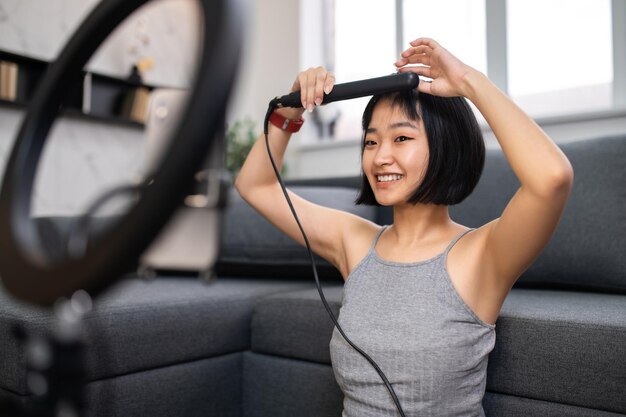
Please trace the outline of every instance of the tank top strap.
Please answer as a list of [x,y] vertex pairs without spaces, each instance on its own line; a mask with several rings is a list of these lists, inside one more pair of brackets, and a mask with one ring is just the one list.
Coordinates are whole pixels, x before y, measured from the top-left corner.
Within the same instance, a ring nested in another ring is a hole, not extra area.
[[376,235],[374,240],[373,241],[369,250],[369,252],[370,254],[374,252],[375,248],[376,245],[383,232],[390,226],[387,225],[385,225],[381,227],[380,228]]
[[473,228],[471,228],[467,230],[462,232],[455,237],[449,244],[443,253],[446,257],[448,253],[457,242],[459,240],[465,235],[470,232],[476,229]]

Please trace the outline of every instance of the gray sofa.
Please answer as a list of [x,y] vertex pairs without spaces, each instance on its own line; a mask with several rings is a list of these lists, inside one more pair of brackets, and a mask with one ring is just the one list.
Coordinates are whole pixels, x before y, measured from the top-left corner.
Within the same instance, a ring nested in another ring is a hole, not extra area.
[[[328,348],[333,325],[322,304],[309,267],[306,251],[285,238],[233,193],[225,221],[216,281],[206,284],[186,276],[161,276],[149,282],[129,277],[97,299],[95,309],[86,318],[87,416],[275,416],[341,416],[342,394],[334,380]],[[605,417],[626,415],[626,163],[626,136],[594,139],[561,145],[576,170],[573,194],[553,239],[535,264],[523,275],[507,299],[496,326],[497,344],[489,359],[487,390],[483,405],[488,416],[566,416]],[[33,402],[27,383],[26,354],[14,328],[19,327],[31,335],[44,334],[50,326],[52,316],[46,311],[22,305],[0,290],[0,399],[22,404]],[[484,174],[475,192],[463,203],[450,209],[453,219],[474,228],[498,216],[519,185],[500,151],[489,151]],[[349,210],[383,224],[391,222],[389,209],[353,206],[357,177],[295,182],[291,186],[310,200]],[[343,280],[329,264],[319,260],[323,291],[336,316],[339,312]],[[53,247],[62,233],[60,219],[40,219],[41,230]]]

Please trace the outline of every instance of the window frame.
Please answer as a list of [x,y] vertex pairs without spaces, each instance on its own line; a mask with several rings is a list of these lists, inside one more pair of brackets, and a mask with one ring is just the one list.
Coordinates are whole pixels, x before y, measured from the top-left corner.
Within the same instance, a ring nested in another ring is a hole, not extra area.
[[[613,120],[617,117],[626,117],[626,0],[611,0],[612,21],[613,63],[612,101],[611,106],[604,109],[593,109],[586,111],[568,111],[558,114],[533,115],[533,119],[542,126],[585,122],[589,121],[600,122],[604,119]],[[510,95],[508,84],[507,11],[507,0],[485,0],[487,75],[505,94]],[[303,24],[303,30],[300,34],[300,45],[307,45],[300,50],[300,68],[325,64],[324,49],[318,30],[313,30],[331,22],[323,22],[321,9],[331,7],[336,0],[324,0],[318,3],[300,0],[300,19]],[[403,0],[395,0],[395,48],[398,55],[405,47],[403,16]],[[480,122],[486,132],[490,130],[486,123]]]
[[[485,0],[485,6],[487,65],[487,72],[489,77],[505,94],[509,95],[508,80],[508,57],[507,38],[508,34],[507,21],[507,0]],[[612,20],[613,63],[612,106],[606,110],[606,114],[613,114],[617,112],[626,111],[626,0],[611,0]],[[405,44],[403,37],[403,6],[404,0],[396,0],[396,48],[398,56],[404,48]],[[568,112],[561,115],[543,117],[539,116],[538,119],[545,119],[548,123],[580,117],[582,115],[572,112]],[[604,111],[583,112],[582,116],[589,114],[590,118],[595,119]]]

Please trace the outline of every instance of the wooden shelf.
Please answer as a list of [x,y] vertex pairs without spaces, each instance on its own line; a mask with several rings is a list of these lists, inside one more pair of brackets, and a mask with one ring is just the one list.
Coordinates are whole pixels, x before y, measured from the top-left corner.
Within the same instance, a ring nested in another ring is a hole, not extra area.
[[[84,72],[81,80],[77,80],[76,84],[70,88],[61,113],[70,116],[124,124],[128,126],[141,127],[147,116],[147,103],[150,93],[155,87],[131,80],[96,73]],[[50,63],[45,61],[0,50],[0,62],[5,62],[3,69],[6,75],[7,68],[12,69],[17,65],[17,77],[0,79],[0,82],[4,81],[4,85],[0,84],[0,105],[18,108],[26,108],[29,104],[39,82],[43,77]],[[7,88],[13,93],[6,97]]]

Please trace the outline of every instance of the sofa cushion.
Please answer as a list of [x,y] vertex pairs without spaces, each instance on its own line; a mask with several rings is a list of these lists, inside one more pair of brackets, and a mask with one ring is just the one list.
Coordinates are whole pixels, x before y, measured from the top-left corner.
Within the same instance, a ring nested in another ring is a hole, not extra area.
[[341,417],[342,413],[343,394],[335,380],[332,368],[325,364],[320,364],[251,352],[243,352],[242,415],[246,417]]
[[[334,325],[320,299],[319,291],[315,288],[286,292],[265,297],[256,304],[251,324],[251,351],[256,352],[316,362],[330,364],[329,344]],[[338,317],[343,291],[343,285],[323,285],[322,289],[330,308],[334,315]]]
[[[487,390],[492,392],[619,413],[626,413],[626,398],[623,394],[626,381],[626,297],[612,294],[595,294],[547,290],[513,289],[507,298],[496,326],[496,345],[489,359]],[[251,327],[251,348],[252,352],[330,364],[329,344],[334,326],[320,300],[317,288],[270,295],[260,300],[255,307]],[[339,285],[323,289],[336,316],[341,303],[342,289]]]
[[626,397],[624,389],[626,385],[626,297],[621,295],[526,289],[514,289],[507,297],[497,324],[496,346],[489,359],[487,390],[494,392],[541,400],[626,414]]
[[[565,143],[559,146],[569,159],[574,169],[574,183],[569,201],[552,239],[539,257],[518,281],[518,286],[538,286],[626,293],[626,202],[626,187],[624,183],[626,176],[626,135]],[[519,187],[519,183],[502,152],[496,149],[490,149],[487,156],[484,173],[474,192],[463,203],[450,208],[451,217],[456,221],[472,227],[478,227],[500,216],[507,203]]]
[[[253,209],[240,197],[236,191],[232,190],[229,200],[229,205],[223,224],[219,261],[216,269],[220,275],[249,275],[253,273],[255,277],[280,276],[300,277],[309,280],[313,279],[308,253],[306,249],[281,232]],[[295,186],[290,188],[293,192],[314,203],[349,212],[371,220],[375,219],[376,211],[374,207],[355,206],[356,189],[341,187]],[[316,256],[316,263],[320,278],[335,279],[340,278],[338,271],[326,261]],[[281,197],[275,204],[288,204]]]
[[486,417],[498,417],[502,416],[511,417],[526,417],[530,416],[553,417],[624,417],[624,414],[613,413],[599,410],[562,404],[530,399],[527,398],[487,392],[483,401],[483,405]]
[[[219,279],[209,284],[204,284],[196,279],[170,278],[159,278],[153,281],[131,280],[122,281],[98,298],[94,310],[84,318],[87,349],[86,357],[88,377],[91,381],[249,349],[250,343],[250,320],[255,300],[260,297],[277,292],[303,288],[305,283],[280,280],[233,279],[223,280]],[[26,394],[24,347],[11,332],[18,325],[30,335],[43,334],[51,328],[52,316],[47,310],[27,306],[17,302],[4,292],[0,290],[0,377],[0,388],[22,395]]]
[[241,417],[241,409],[242,397],[241,393],[243,352],[237,352],[210,358],[127,374],[113,378],[107,378],[87,384],[85,394],[86,410],[81,417],[206,417],[210,416],[229,417]]

